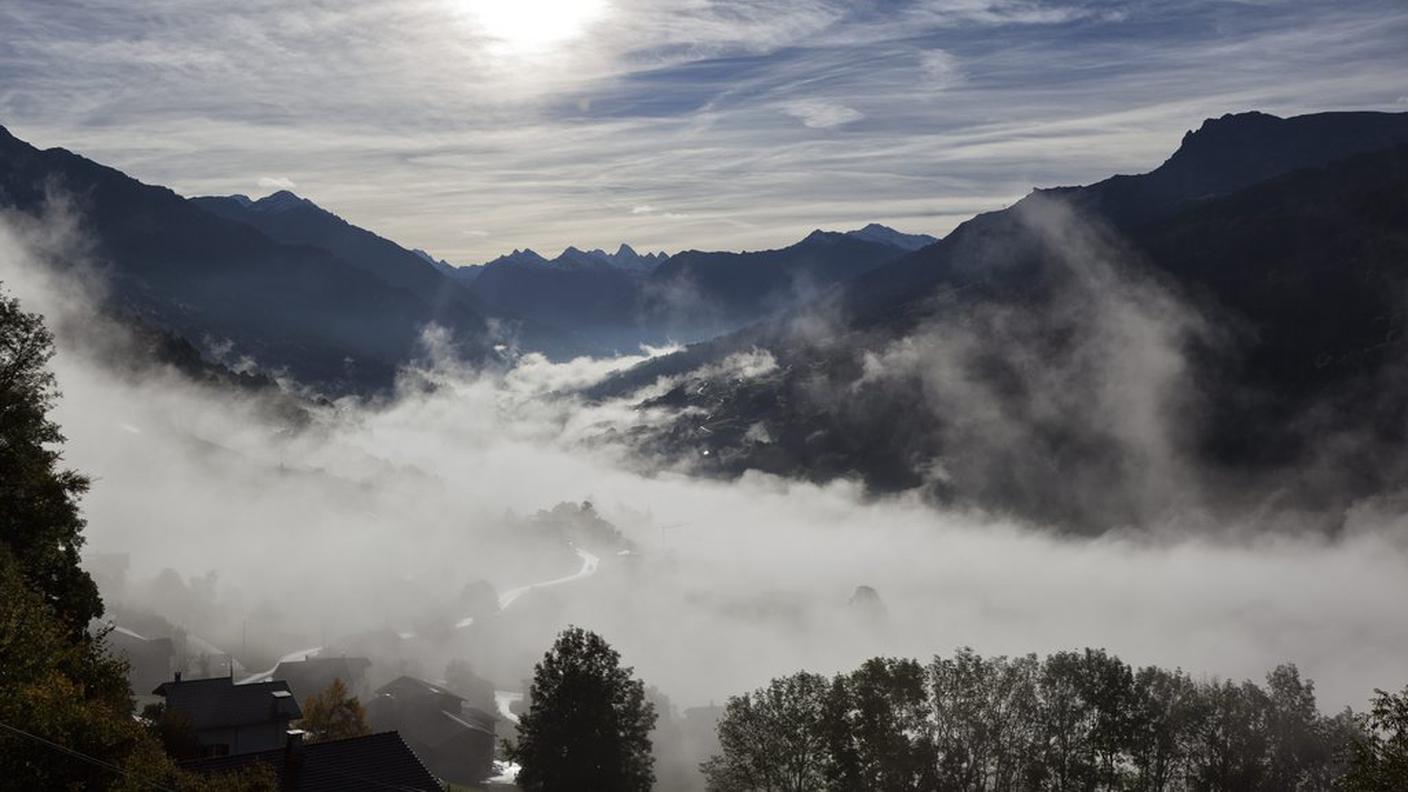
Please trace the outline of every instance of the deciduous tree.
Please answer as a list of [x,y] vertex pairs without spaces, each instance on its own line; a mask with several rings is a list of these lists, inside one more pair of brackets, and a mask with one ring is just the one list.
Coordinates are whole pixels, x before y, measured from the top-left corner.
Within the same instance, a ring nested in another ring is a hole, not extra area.
[[322,741],[342,739],[370,734],[370,729],[366,720],[366,712],[356,696],[352,696],[341,679],[335,678],[328,688],[316,695],[309,697],[303,705],[303,715],[299,726],[310,733],[313,740]]
[[632,677],[633,669],[620,666],[620,656],[600,635],[572,626],[560,634],[553,646],[536,666],[530,690],[531,707],[518,724],[518,742],[507,746],[509,756],[522,766],[516,784],[529,792],[564,792],[590,789],[605,792],[648,792],[654,783],[650,735],[657,718],[653,707],[646,698],[644,683]]

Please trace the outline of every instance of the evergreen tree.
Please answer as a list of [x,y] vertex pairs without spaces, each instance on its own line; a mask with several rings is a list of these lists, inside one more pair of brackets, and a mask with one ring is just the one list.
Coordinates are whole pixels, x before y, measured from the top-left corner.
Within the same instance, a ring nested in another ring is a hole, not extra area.
[[657,718],[653,707],[646,699],[644,682],[632,678],[633,669],[621,666],[619,655],[602,637],[576,626],[562,632],[536,668],[530,690],[531,707],[518,724],[518,744],[506,746],[508,755],[522,767],[516,783],[527,792],[575,792],[588,789],[600,792],[647,792],[654,782],[650,735]]

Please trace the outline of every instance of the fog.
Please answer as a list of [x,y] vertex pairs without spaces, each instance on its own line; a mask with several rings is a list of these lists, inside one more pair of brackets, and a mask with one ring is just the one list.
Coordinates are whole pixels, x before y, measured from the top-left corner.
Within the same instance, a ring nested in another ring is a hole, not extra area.
[[[264,658],[378,629],[417,634],[404,647],[411,667],[437,679],[450,659],[465,656],[500,688],[517,688],[556,631],[570,622],[601,632],[646,681],[685,706],[720,700],[793,670],[838,671],[881,653],[925,658],[966,644],[985,654],[1040,652],[1090,645],[1105,647],[1132,663],[1182,667],[1198,676],[1258,679],[1278,662],[1293,661],[1317,683],[1323,709],[1362,705],[1373,687],[1395,688],[1408,679],[1408,553],[1401,511],[1368,503],[1352,511],[1339,537],[1269,532],[1113,532],[1082,539],[977,511],[938,509],[915,495],[869,498],[856,483],[808,484],[752,473],[732,482],[697,478],[669,464],[643,460],[613,432],[670,417],[634,409],[641,397],[589,405],[569,393],[659,350],[633,358],[556,363],[528,354],[507,368],[478,369],[460,364],[434,329],[426,331],[424,360],[404,372],[393,396],[373,402],[306,403],[306,423],[293,422],[265,396],[194,384],[173,372],[112,365],[122,332],[93,309],[101,293],[101,268],[86,265],[80,223],[59,212],[41,222],[8,216],[0,226],[0,282],[30,310],[43,312],[59,338],[54,366],[62,394],[53,413],[66,434],[65,463],[95,478],[85,500],[89,557],[128,553],[126,582],[108,584],[107,599],[151,610],[230,650]],[[563,502],[588,502],[633,545],[582,546],[601,559],[596,574],[522,595],[498,616],[457,631],[467,584],[487,580],[498,592],[578,572],[580,558],[528,528],[530,515]],[[1144,438],[1150,390],[1179,367],[1176,360],[1148,359],[1129,373],[1149,387],[1103,394],[1130,433]],[[875,372],[925,354],[912,343],[878,352]],[[846,604],[862,584],[879,592],[883,613]],[[757,376],[767,370],[765,354],[740,358],[735,376]],[[1118,305],[1137,314],[1152,303],[1131,297]],[[168,568],[197,585],[172,586]],[[1146,336],[1159,346],[1165,338],[1150,324]]]

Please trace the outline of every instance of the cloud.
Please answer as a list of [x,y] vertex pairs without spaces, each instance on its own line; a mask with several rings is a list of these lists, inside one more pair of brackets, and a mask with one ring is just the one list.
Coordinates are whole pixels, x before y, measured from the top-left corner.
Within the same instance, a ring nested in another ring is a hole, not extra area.
[[632,207],[630,211],[630,215],[659,217],[670,220],[681,220],[689,218],[688,214],[679,212],[663,211],[652,205],[638,205]]
[[[788,244],[818,225],[888,219],[910,229],[942,234],[973,213],[1009,204],[1035,185],[1069,184],[1155,167],[1202,118],[1252,108],[1283,114],[1334,109],[1396,109],[1408,75],[1400,44],[1408,32],[1408,9],[1391,0],[1356,0],[1335,4],[1122,3],[1123,20],[1096,2],[775,0],[766,3],[620,0],[606,5],[584,35],[534,56],[532,68],[499,53],[463,4],[449,0],[323,5],[154,1],[138,16],[113,0],[77,0],[71,3],[0,3],[7,45],[0,54],[0,123],[40,146],[61,145],[187,195],[247,192],[250,173],[294,174],[312,199],[355,223],[458,261],[486,260],[511,248],[613,247],[627,237],[657,249],[764,248]],[[779,112],[792,101],[853,109],[866,118],[819,135]],[[666,224],[633,214],[626,196],[643,196],[689,220]],[[491,239],[460,234],[466,220],[495,232]]]
[[[512,368],[481,370],[432,353],[433,366],[405,372],[394,400],[307,407],[308,424],[299,429],[262,398],[194,386],[175,375],[110,367],[123,356],[92,352],[91,336],[115,337],[74,282],[53,279],[52,260],[82,260],[78,217],[48,224],[8,217],[0,225],[0,280],[59,330],[60,353],[53,363],[63,392],[55,413],[67,437],[64,462],[95,477],[85,502],[89,554],[129,553],[128,585],[105,593],[198,621],[203,638],[232,647],[242,640],[268,656],[362,632],[415,628],[424,635],[402,647],[407,670],[436,679],[451,657],[466,657],[500,686],[516,686],[559,628],[573,622],[601,631],[646,680],[684,705],[714,701],[798,668],[834,672],[875,653],[923,657],[967,643],[986,653],[1037,652],[1083,645],[1104,646],[1133,662],[1181,666],[1195,674],[1255,678],[1277,662],[1293,659],[1316,682],[1323,706],[1361,705],[1371,688],[1401,685],[1408,633],[1395,626],[1408,589],[1401,517],[1390,508],[1355,513],[1337,538],[1277,535],[1152,537],[1115,532],[1096,540],[1073,539],[995,515],[933,508],[914,497],[868,498],[852,483],[811,484],[753,473],[733,482],[695,479],[621,442],[631,428],[675,417],[663,408],[637,409],[635,399],[587,405],[567,393],[641,357],[556,363],[531,355]],[[560,502],[586,500],[637,545],[634,558],[603,552],[600,572],[588,580],[524,596],[486,634],[449,632],[466,585],[482,578],[499,591],[572,573],[580,562],[562,547],[532,540],[521,517]],[[1170,360],[1133,354],[1166,349],[1157,302],[1123,288],[1107,303],[1133,316],[1091,328],[1095,352],[1134,338],[1124,357],[1149,384],[1128,405],[1154,398]],[[167,567],[210,584],[204,604],[149,596],[149,581]],[[857,622],[844,603],[860,584],[877,588],[889,615],[884,623]],[[762,352],[733,359],[723,377],[769,377],[778,363]],[[1141,435],[1141,412],[1109,411],[1122,435],[1157,450],[1157,436]],[[901,349],[886,350],[883,367],[902,365]],[[661,394],[675,384],[663,380],[646,394]]]
[[963,76],[960,64],[957,58],[949,52],[941,49],[932,49],[919,52],[919,65],[925,76],[927,87],[940,90],[957,86],[963,82]]
[[269,190],[292,190],[297,186],[290,178],[282,177],[260,177],[257,184],[262,188]]
[[837,103],[819,100],[800,100],[786,104],[783,109],[785,113],[799,119],[809,128],[827,129],[844,125],[862,119],[864,115],[853,108]]

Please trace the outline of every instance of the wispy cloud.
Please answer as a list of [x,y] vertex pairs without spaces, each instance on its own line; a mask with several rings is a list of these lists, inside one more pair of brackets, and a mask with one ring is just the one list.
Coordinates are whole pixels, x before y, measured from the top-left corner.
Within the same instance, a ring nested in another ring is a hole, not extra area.
[[799,119],[806,126],[812,128],[826,129],[843,125],[862,119],[864,115],[855,109],[838,103],[820,100],[801,100],[784,105],[784,112]]
[[[1408,74],[1400,43],[1408,36],[1408,8],[1391,0],[1353,0],[1341,4],[1127,3],[1099,0],[769,0],[602,0],[596,13],[553,31],[554,46],[535,49],[531,29],[516,52],[493,45],[525,17],[488,23],[459,0],[359,1],[330,5],[153,0],[139,16],[118,0],[0,5],[0,122],[40,145],[62,145],[185,193],[246,192],[250,172],[296,181],[298,190],[358,224],[457,261],[485,260],[511,247],[612,247],[624,238],[655,248],[754,248],[783,244],[813,228],[881,220],[912,230],[941,234],[968,215],[1013,201],[1033,186],[1072,183],[1156,166],[1203,117],[1252,108],[1283,114],[1347,108],[1399,109]],[[463,234],[464,225],[496,229],[492,239]],[[633,214],[640,205],[669,208]]]
[[295,182],[289,178],[280,176],[281,177],[260,177],[257,184],[262,188],[270,190],[293,190],[296,186]]

